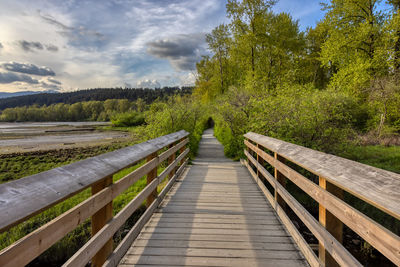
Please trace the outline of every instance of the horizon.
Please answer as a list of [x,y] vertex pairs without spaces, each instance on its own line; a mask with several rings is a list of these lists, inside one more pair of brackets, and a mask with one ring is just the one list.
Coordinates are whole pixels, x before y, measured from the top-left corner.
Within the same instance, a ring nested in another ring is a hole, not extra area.
[[[179,1],[162,1],[148,0],[139,2],[127,0],[99,1],[39,1],[32,3],[26,0],[21,0],[7,3],[0,3],[0,92],[41,91],[51,90],[61,92],[81,90],[88,88],[111,88],[115,87],[148,88],[171,86],[193,86],[195,79],[195,64],[204,55],[209,54],[204,35],[220,24],[228,21],[225,12],[226,1],[211,0]],[[280,0],[272,9],[275,13],[284,12],[291,14],[294,20],[298,20],[300,30],[305,31],[307,27],[314,27],[324,14],[319,3],[314,0],[303,0],[294,2],[290,0]]]

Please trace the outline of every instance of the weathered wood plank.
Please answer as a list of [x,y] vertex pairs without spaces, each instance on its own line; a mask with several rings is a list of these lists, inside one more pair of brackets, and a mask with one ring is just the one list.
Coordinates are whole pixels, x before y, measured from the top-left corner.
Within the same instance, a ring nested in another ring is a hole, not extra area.
[[365,201],[379,208],[398,219],[400,219],[400,205],[398,204],[400,197],[400,174],[398,174],[363,164],[332,155],[317,151],[269,137],[250,132],[244,135],[248,139],[253,141],[274,152],[317,175],[323,177],[333,184],[351,193]]
[[[182,173],[187,163],[187,159],[184,164],[177,169],[177,171],[174,167],[172,171],[174,174],[170,179],[168,183],[160,193],[157,199],[147,208],[145,212],[135,224],[113,252],[112,254],[103,265],[105,267],[109,267],[116,266],[128,250],[130,246],[139,234],[143,227],[147,222],[150,218],[156,208],[171,187],[175,181]],[[169,165],[173,165],[173,161],[169,164]]]
[[[91,233],[93,237],[113,216],[112,200],[103,207],[94,214],[91,219]],[[109,238],[105,243],[102,248],[99,249],[92,259],[93,266],[99,266],[103,264],[107,258],[113,251],[113,239]],[[112,176],[109,176],[93,185],[91,189],[93,195],[99,192],[105,188],[112,185],[113,181]]]
[[187,155],[189,150],[187,149],[177,157],[175,161],[171,164],[155,179],[149,184],[132,200],[114,217],[99,231],[80,249],[62,266],[85,266],[91,257],[103,246],[107,239],[111,238],[113,235],[132,214],[142,203],[157,187],[160,183],[178,163]]
[[[289,179],[310,196],[320,204],[324,206],[328,210],[336,217],[349,227],[393,262],[396,264],[400,264],[400,237],[396,235],[368,217],[349,205],[320,187],[294,170],[279,161],[277,161],[265,152],[257,150],[265,160],[278,169]],[[250,154],[245,150],[246,155],[252,158]],[[253,157],[254,164],[258,165]],[[257,149],[254,145],[252,149]]]
[[[288,217],[281,206],[278,204],[278,200],[276,197],[276,193],[274,196],[271,194],[255,172],[252,169],[249,164],[250,161],[256,166],[259,173],[269,181],[273,185],[274,189],[282,185],[271,175],[264,170],[266,169],[260,168],[259,162],[254,159],[246,149],[245,153],[248,158],[248,161],[244,162],[252,176],[255,181],[270,203],[276,211],[279,217],[285,226],[288,232],[294,240],[300,249],[306,259],[311,266],[316,267],[322,266],[322,264],[307,243],[303,237]],[[280,201],[284,201],[281,198]],[[277,191],[275,190],[275,194]]]
[[224,219],[212,218],[195,218],[186,216],[181,218],[171,217],[166,217],[162,218],[162,217],[157,218],[153,217],[150,222],[153,223],[193,223],[216,224],[247,225],[263,225],[276,224],[280,224],[279,220],[276,217],[274,213],[270,216],[265,219],[260,220],[254,219],[238,218],[233,220],[228,218]]
[[[277,183],[275,179],[261,166],[257,165],[258,169],[269,182],[279,193],[283,199],[308,228],[316,237],[319,240],[341,265],[345,265],[349,264],[352,266],[360,266],[360,263],[340,244],[329,232],[324,229],[322,225],[317,222],[311,214],[299,203],[297,201],[280,183]],[[255,159],[248,155],[250,161],[255,163]],[[311,253],[311,251],[306,252],[302,251],[306,255]],[[261,187],[266,187],[262,184],[260,184]],[[266,189],[262,190],[265,191]]]
[[257,235],[253,236],[247,235],[229,235],[211,234],[213,235],[207,234],[188,234],[180,233],[176,234],[166,233],[158,233],[142,232],[139,237],[141,239],[164,240],[175,240],[198,241],[213,241],[236,242],[253,242],[276,243],[293,243],[288,234],[284,236],[280,236],[264,235],[263,236]]
[[136,163],[142,159],[166,146],[171,144],[187,136],[188,132],[183,131],[171,134],[129,147],[121,149],[57,168],[31,176],[23,178],[0,185],[0,219],[0,232],[4,231],[10,227],[30,217],[89,187],[98,181]]
[[242,258],[265,259],[302,259],[301,255],[295,250],[267,250],[239,249],[230,249],[224,248],[220,249],[196,248],[171,248],[165,247],[161,248],[157,247],[142,247],[132,246],[128,251],[126,255],[142,255],[160,256],[195,257],[219,257]]
[[222,147],[213,136],[206,132],[199,149],[199,156],[183,177],[172,187],[167,196],[145,226],[120,264],[142,265],[203,266],[306,266],[304,259],[276,216],[274,211],[265,199],[262,193],[253,182],[248,172],[244,167],[225,158]]
[[135,264],[158,265],[186,266],[231,266],[235,267],[252,266],[257,266],[290,267],[305,266],[305,262],[301,260],[266,259],[241,258],[237,258],[201,257],[191,257],[161,256],[143,256],[134,255],[125,257],[120,266],[124,266]]
[[154,247],[183,248],[192,248],[227,249],[249,249],[256,250],[281,251],[285,250],[292,251],[297,251],[297,248],[291,243],[262,242],[251,242],[247,241],[241,242],[214,241],[207,241],[185,240],[171,240],[149,239],[136,239],[134,246],[137,247]]

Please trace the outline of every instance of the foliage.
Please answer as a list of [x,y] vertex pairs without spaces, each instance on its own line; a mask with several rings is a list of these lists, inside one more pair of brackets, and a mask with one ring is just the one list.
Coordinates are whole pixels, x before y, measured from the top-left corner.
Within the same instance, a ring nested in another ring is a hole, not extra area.
[[111,120],[113,126],[118,127],[126,127],[143,125],[145,122],[145,118],[143,113],[135,112],[128,112],[124,113],[120,113],[115,115]]
[[148,110],[145,114],[145,120],[147,125],[144,130],[144,132],[150,139],[181,130],[185,130],[190,133],[189,137],[191,142],[189,144],[191,156],[196,154],[201,135],[206,126],[209,116],[206,105],[201,103],[195,96],[184,96],[176,95],[168,98],[168,101],[156,101],[150,105]]
[[128,125],[133,122],[132,126],[141,124],[143,120],[142,116],[134,115],[135,119],[130,115],[127,112],[132,110],[143,111],[146,106],[141,98],[134,102],[131,102],[126,99],[109,99],[104,101],[95,101],[79,102],[72,104],[66,104],[62,103],[39,107],[38,105],[9,108],[3,110],[0,116],[0,121],[12,122],[39,121],[107,121],[111,119],[117,123],[117,126],[130,126]]

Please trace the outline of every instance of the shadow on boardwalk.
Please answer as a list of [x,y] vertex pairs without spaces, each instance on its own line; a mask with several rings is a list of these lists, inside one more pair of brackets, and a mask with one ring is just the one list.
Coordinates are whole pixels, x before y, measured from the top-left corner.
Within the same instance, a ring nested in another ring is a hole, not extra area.
[[176,266],[307,266],[306,262],[277,218],[273,210],[251,178],[247,170],[238,163],[226,158],[223,153],[223,148],[213,135],[213,130],[209,129],[204,132],[200,145],[198,156],[169,192],[157,211],[146,225],[121,262],[119,266],[136,265],[140,266],[153,265]]

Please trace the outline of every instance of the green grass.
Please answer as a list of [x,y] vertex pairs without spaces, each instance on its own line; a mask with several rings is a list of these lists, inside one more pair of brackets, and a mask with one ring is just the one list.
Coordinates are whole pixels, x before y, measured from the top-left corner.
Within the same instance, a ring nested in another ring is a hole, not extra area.
[[40,151],[24,153],[6,154],[0,155],[0,183],[6,182],[45,171],[54,168],[91,157],[115,150],[126,146],[135,142],[122,142],[108,145],[104,145],[93,147],[88,147],[64,149],[45,151]]
[[377,145],[375,146],[351,146],[347,148],[345,152],[341,153],[339,156],[343,157],[359,162],[379,168],[398,173],[400,173],[400,146],[383,146]]

